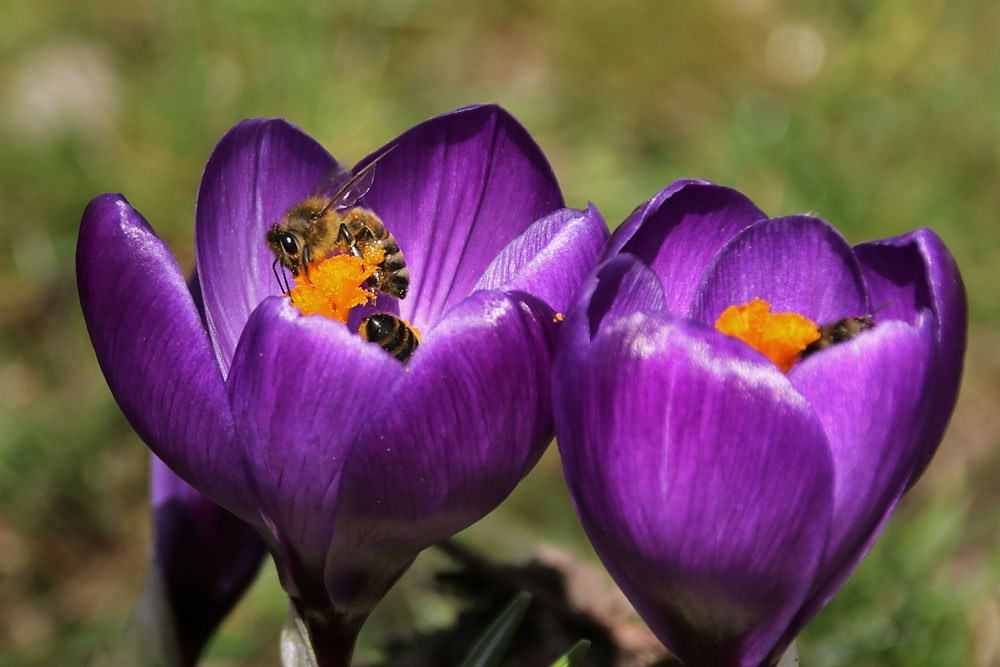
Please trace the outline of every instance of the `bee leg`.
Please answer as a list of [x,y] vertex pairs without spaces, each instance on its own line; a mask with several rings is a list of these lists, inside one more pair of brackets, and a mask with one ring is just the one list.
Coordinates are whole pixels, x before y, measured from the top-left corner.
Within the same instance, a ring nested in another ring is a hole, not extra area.
[[345,223],[341,223],[339,233],[339,237],[341,238],[341,242],[349,248],[353,256],[360,258],[362,254],[356,243],[356,240]]
[[339,231],[339,236],[341,236],[345,243],[349,245],[353,245],[354,240],[346,224],[347,223],[341,223]]
[[310,285],[313,283],[309,277],[309,263],[310,259],[309,246],[305,245],[302,250],[302,264],[305,274],[306,279],[309,281]]
[[354,239],[349,230],[346,223],[341,223],[338,236],[339,235],[345,244],[349,247],[353,247],[354,243]]
[[[362,227],[358,231],[354,239],[354,244],[351,249],[355,257],[361,258],[363,254],[360,248],[376,242],[375,237],[371,230],[366,227]],[[382,278],[376,278],[373,276],[369,281],[370,286],[376,287]],[[375,279],[375,284],[371,284],[371,279]]]

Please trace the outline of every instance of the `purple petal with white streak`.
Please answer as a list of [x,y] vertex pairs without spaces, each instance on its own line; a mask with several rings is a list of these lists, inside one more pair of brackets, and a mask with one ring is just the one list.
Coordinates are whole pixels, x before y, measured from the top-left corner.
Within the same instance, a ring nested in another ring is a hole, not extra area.
[[223,379],[197,309],[180,269],[166,245],[159,239],[146,221],[121,195],[107,194],[92,199],[83,216],[77,250],[77,277],[82,309],[99,363],[118,404],[137,433],[158,456],[194,486],[246,519],[254,514],[248,500],[240,457],[233,440],[234,426],[225,395]]
[[500,290],[507,291],[518,290],[530,293],[541,299],[559,313],[565,310],[579,285],[592,269],[608,237],[606,224],[596,207],[590,205],[587,210],[561,209],[537,221],[522,234],[507,245],[485,270],[473,289]]
[[832,468],[822,429],[811,409],[776,368],[745,345],[698,323],[638,312],[603,324],[590,349],[560,352],[555,378],[556,431],[571,492],[585,529],[605,565],[658,637],[688,665],[756,665],[764,659],[808,592],[825,543],[831,515]]

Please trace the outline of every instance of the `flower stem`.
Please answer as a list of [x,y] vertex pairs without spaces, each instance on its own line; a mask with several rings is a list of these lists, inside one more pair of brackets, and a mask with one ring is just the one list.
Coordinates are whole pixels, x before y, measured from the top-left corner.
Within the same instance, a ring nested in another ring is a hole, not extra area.
[[308,624],[310,638],[318,667],[349,667],[358,633],[357,631],[346,631],[338,622],[322,624],[310,622]]
[[301,609],[295,600],[290,600],[289,614],[281,635],[282,667],[349,667],[358,633],[360,629],[360,623],[345,623],[342,615],[330,609]]

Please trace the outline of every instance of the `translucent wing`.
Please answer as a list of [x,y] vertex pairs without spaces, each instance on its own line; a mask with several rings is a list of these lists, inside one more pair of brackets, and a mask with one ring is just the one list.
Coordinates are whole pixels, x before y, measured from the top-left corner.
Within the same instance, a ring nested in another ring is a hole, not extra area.
[[392,146],[367,165],[356,174],[352,175],[340,166],[335,167],[327,177],[323,179],[314,191],[314,196],[325,198],[330,200],[323,212],[331,208],[343,209],[352,206],[358,202],[370,189],[374,180],[374,167],[379,161],[396,147]]
[[332,200],[335,195],[342,190],[347,183],[351,180],[352,176],[351,172],[345,169],[342,165],[338,164],[331,168],[317,184],[309,196]]

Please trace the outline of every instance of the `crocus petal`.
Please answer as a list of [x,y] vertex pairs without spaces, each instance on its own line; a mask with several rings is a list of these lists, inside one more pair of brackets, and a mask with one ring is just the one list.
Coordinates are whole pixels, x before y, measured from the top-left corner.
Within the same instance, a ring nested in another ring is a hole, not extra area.
[[473,289],[491,289],[507,291],[519,290],[530,293],[541,299],[558,312],[564,311],[577,288],[596,262],[598,255],[608,238],[607,226],[599,211],[591,204],[587,210],[561,209],[537,221],[522,234],[505,247],[484,272]]
[[302,582],[297,579],[304,573],[321,573],[334,523],[341,471],[357,432],[369,422],[381,419],[372,402],[403,375],[403,365],[375,344],[369,344],[340,323],[318,315],[304,317],[285,298],[267,298],[249,319],[236,352],[228,385],[234,418],[247,469],[251,472],[263,522],[274,535],[285,559],[283,577],[286,590]]
[[[848,341],[835,345],[796,364],[788,375],[793,385],[813,406],[826,432],[836,469],[834,522],[831,533],[831,550],[836,552],[851,531],[871,523],[861,519],[887,504],[881,494],[896,493],[909,475],[915,453],[912,444],[923,428],[921,404],[925,379],[931,369],[931,320],[928,316],[921,326],[912,326],[897,320],[884,322]],[[834,554],[835,561],[842,554]]]
[[[619,318],[635,312],[658,312],[666,309],[666,298],[657,275],[632,254],[622,254],[602,264],[582,288],[577,299],[580,308],[574,308],[574,312],[587,316],[587,341],[597,335],[606,322],[612,323]],[[575,329],[580,325],[574,320],[566,328]]]
[[107,194],[92,199],[83,216],[77,250],[77,277],[82,309],[99,362],[114,396],[130,424],[153,451],[185,479],[237,514],[245,516],[250,512],[239,454],[233,443],[234,428],[221,375],[210,342],[180,269],[166,245],[157,237],[147,222],[121,195]]
[[399,381],[375,395],[357,395],[371,417],[360,427],[341,476],[335,529],[326,571],[327,588],[332,601],[347,608],[366,609],[374,604],[420,550],[446,538],[472,524],[501,502],[535,463],[551,437],[551,403],[549,387],[549,357],[553,333],[553,312],[542,303],[498,292],[478,291],[451,310],[436,326],[425,333],[424,340]]
[[600,333],[605,323],[611,325],[634,312],[660,313],[665,307],[665,298],[658,276],[637,258],[627,253],[617,255],[599,265],[582,283],[566,316],[555,357],[555,371],[553,375],[553,386],[558,390],[559,383],[576,383],[575,374],[584,370],[575,360],[589,355],[592,339]]
[[582,369],[576,360],[589,355],[592,339],[598,335],[605,324],[612,325],[622,318],[636,312],[657,314],[665,309],[665,298],[658,276],[635,256],[626,253],[613,256],[596,267],[581,284],[567,313],[556,352],[554,364],[553,385],[557,390],[560,383],[575,383],[574,374]]
[[555,375],[556,431],[570,489],[584,528],[606,567],[656,635],[688,665],[758,665],[767,655],[810,588],[826,540],[831,511],[832,468],[823,431],[809,405],[774,366],[746,346],[707,327],[663,314],[635,313],[603,328],[585,355],[561,351]]
[[923,431],[926,404],[929,398],[926,388],[928,378],[932,376],[933,319],[927,315],[915,326],[896,320],[886,321],[849,341],[830,347],[798,364],[789,374],[792,383],[811,403],[824,426],[830,445],[836,470],[835,508],[827,561],[840,562],[845,545],[849,548],[857,534],[866,532],[874,521],[896,502],[914,464],[917,452],[913,445]]
[[198,195],[195,229],[197,268],[201,278],[207,317],[220,365],[227,373],[241,333],[251,313],[264,298],[281,292],[271,268],[275,257],[264,243],[266,230],[281,219],[290,206],[307,197],[337,163],[323,147],[297,128],[281,119],[252,119],[237,124],[219,142],[206,165]]
[[[544,155],[524,127],[505,110],[492,104],[459,109],[416,125],[376,153],[395,147],[377,164],[374,182],[364,200],[381,218],[400,246],[410,272],[410,293],[400,305],[402,315],[420,329],[431,327],[449,307],[468,295],[485,269],[503,248],[538,219],[564,205],[558,184]],[[376,157],[375,153],[358,164],[358,170]]]
[[966,344],[968,312],[965,290],[955,261],[939,237],[931,230],[923,228],[902,236],[864,244],[855,248],[871,292],[873,306],[886,316],[913,322],[922,309],[928,308],[934,313],[937,325],[935,352],[934,400],[929,408],[930,412],[920,445],[917,463],[910,481],[911,486],[925,470],[940,442],[955,405],[961,378]]
[[637,209],[616,229],[602,257],[609,257],[620,252],[628,252],[640,258],[661,277],[668,309],[678,315],[687,316],[696,291],[704,274],[718,251],[733,237],[751,224],[767,217],[750,200],[736,190],[697,180],[683,180],[673,183]]
[[773,312],[797,312],[820,324],[870,313],[867,291],[858,262],[850,247],[839,233],[824,221],[806,216],[791,216],[758,222],[731,240],[715,259],[696,295],[691,317],[711,325],[729,305],[747,303],[758,297],[770,302]]
[[254,528],[225,510],[182,480],[157,458],[153,455],[151,478],[155,563],[161,570],[174,622],[174,629],[185,664],[194,664],[203,647],[218,625],[253,581],[266,550],[265,545]]
[[920,451],[915,446],[925,429],[928,403],[932,400],[933,319],[927,310],[914,327],[899,320],[888,320],[849,341],[830,347],[798,364],[789,374],[791,381],[810,402],[824,426],[831,449],[836,475],[834,517],[829,540],[815,586],[779,646],[785,647],[842,586],[868,552],[905,489]]

